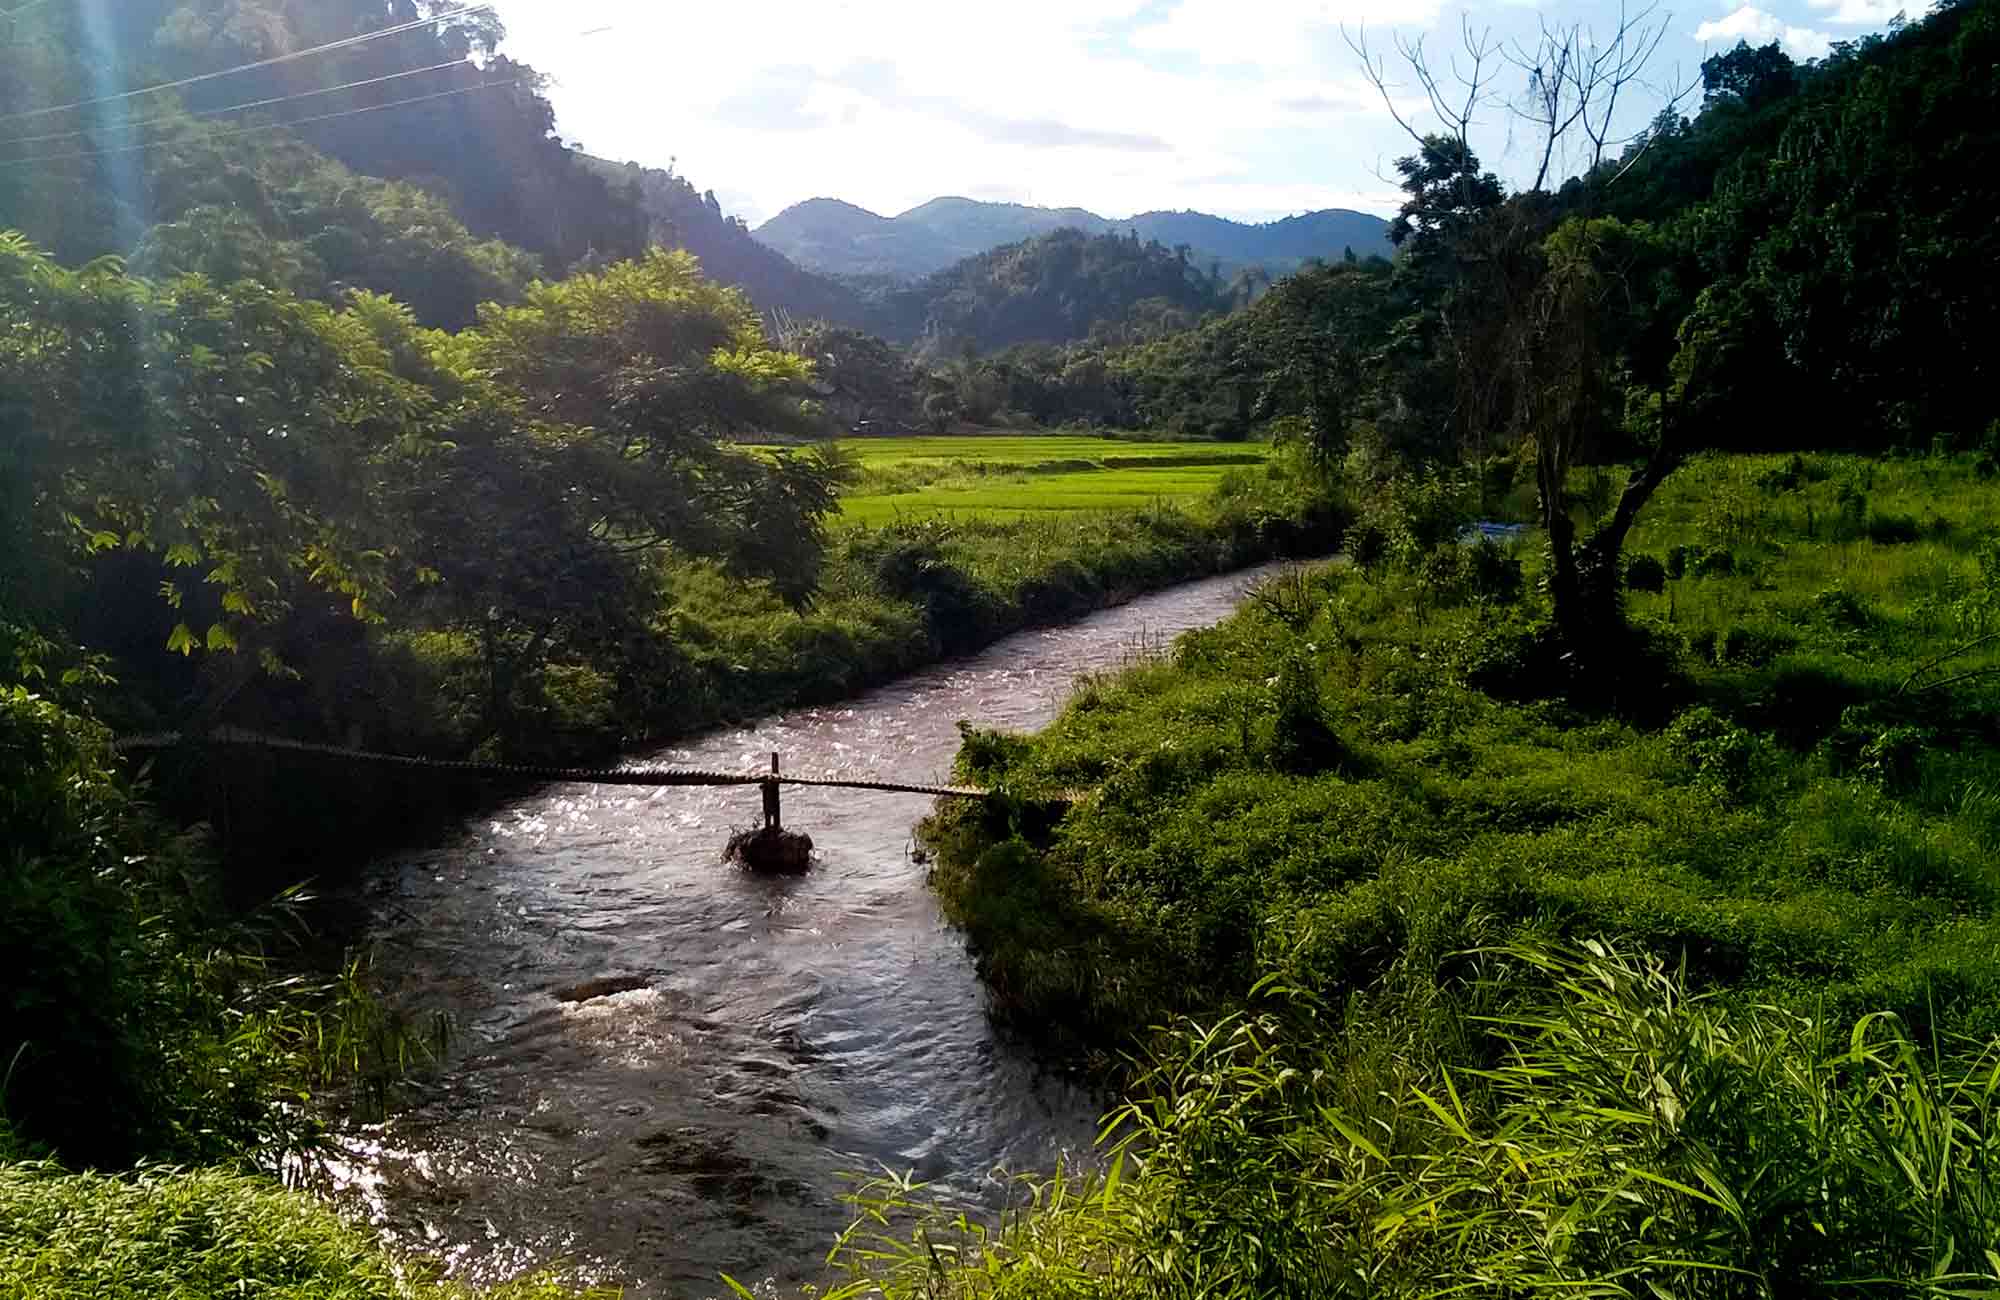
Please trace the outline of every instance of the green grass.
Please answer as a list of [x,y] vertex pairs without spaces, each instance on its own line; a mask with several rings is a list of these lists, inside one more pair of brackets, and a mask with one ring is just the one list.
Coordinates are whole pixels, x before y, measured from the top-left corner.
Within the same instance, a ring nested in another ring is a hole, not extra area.
[[475,1293],[471,1288],[434,1280],[427,1266],[392,1258],[369,1231],[343,1222],[331,1209],[254,1177],[217,1170],[186,1172],[155,1168],[124,1177],[68,1173],[38,1164],[0,1164],[0,1300],[234,1300],[243,1296],[277,1300],[519,1300],[557,1300],[584,1295],[551,1278],[534,1278]]
[[[1337,1007],[1294,988],[1271,988],[1252,1010],[1163,1034],[1128,1102],[1107,1120],[1104,1172],[1025,1179],[1023,1208],[995,1225],[952,1215],[904,1180],[882,1178],[856,1194],[862,1215],[834,1252],[845,1273],[826,1300],[992,1298],[1576,1296],[1612,1300],[1636,1297],[1989,1296],[2000,1279],[2000,1120],[1993,1048],[1953,1063],[1917,1048],[1889,1019],[1869,1019],[1850,1036],[1825,1019],[1694,996],[1665,964],[1596,943],[1574,951],[1525,946],[1471,953],[1452,1016],[1412,1004]],[[1443,1022],[1461,1062],[1443,1062],[1421,1040]]]
[[919,461],[958,461],[981,464],[1031,466],[1065,461],[1118,462],[1142,460],[1195,461],[1219,456],[1258,457],[1264,449],[1254,444],[1232,443],[1148,442],[1091,435],[1061,434],[974,434],[843,439],[838,446],[865,468]]
[[1046,512],[1135,511],[1154,505],[1176,505],[1196,501],[1215,490],[1235,466],[1170,464],[1157,467],[1140,467],[1043,474],[992,474],[962,475],[928,485],[917,491],[848,494],[842,497],[843,523],[878,525],[901,518],[941,515],[993,519],[1023,518]]
[[[1017,1222],[1021,1290],[956,1272],[938,1294],[1066,1294],[1039,1239],[1062,1234],[1136,1294],[1520,1294],[1553,1287],[1588,1295],[1842,1295],[1871,1275],[1891,1294],[1987,1293],[2000,1260],[1959,1253],[2000,1240],[1992,1053],[2000,1021],[2000,652],[1978,639],[2000,628],[2000,495],[1969,460],[1705,459],[1672,479],[1632,542],[1683,575],[1627,600],[1639,638],[1611,674],[1616,690],[1578,693],[1546,646],[1533,538],[1516,546],[1526,582],[1495,582],[1502,558],[1408,544],[1442,499],[1434,484],[1389,494],[1361,517],[1391,540],[1381,561],[1275,584],[1228,624],[1188,635],[1158,659],[1084,686],[1057,722],[1033,738],[972,733],[960,775],[1014,792],[1014,804],[950,809],[926,828],[945,912],[965,929],[1001,1012],[1046,1041],[1124,1076],[1156,1123],[1129,1201],[1055,1184],[1077,1216]],[[1202,1021],[1159,1048],[1209,1064],[1133,1078],[1117,1060],[1182,1013]],[[1583,975],[1530,957],[1604,941],[1633,956]],[[1650,989],[1613,1015],[1590,998],[1628,978]],[[1090,791],[1060,816],[1036,792]]]
[[[892,510],[868,526],[835,529],[812,607],[795,611],[765,584],[744,582],[714,565],[671,560],[662,564],[659,638],[632,646],[632,660],[611,666],[559,665],[538,679],[518,745],[545,745],[545,752],[510,749],[516,756],[573,757],[581,744],[636,741],[751,718],[778,708],[836,699],[948,654],[966,653],[1016,629],[1073,618],[1135,594],[1281,556],[1325,554],[1336,546],[1346,514],[1339,497],[1291,455],[1266,456],[1259,448],[1255,464],[1197,468],[1199,493],[1190,499],[1164,500],[1157,484],[1122,498],[1100,492],[1095,509]],[[468,733],[475,727],[483,700],[478,649],[470,637],[424,636],[407,641],[412,676],[434,683],[425,693],[438,713]],[[1137,470],[1076,476],[1102,484]],[[1069,475],[1032,476],[1028,492]]]
[[842,494],[842,524],[876,526],[901,520],[941,515],[963,519],[1021,519],[1047,512],[1130,512],[1161,505],[1190,505],[1213,493],[1234,470],[1259,467],[1270,457],[1270,447],[1258,444],[1152,443],[1083,435],[990,435],[848,439],[838,445],[856,466],[857,480]]

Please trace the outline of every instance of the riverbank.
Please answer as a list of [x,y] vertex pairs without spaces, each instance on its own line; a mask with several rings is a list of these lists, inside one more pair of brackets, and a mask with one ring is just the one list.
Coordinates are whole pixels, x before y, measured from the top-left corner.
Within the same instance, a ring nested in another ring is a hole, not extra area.
[[[666,563],[651,636],[606,647],[592,661],[550,662],[516,683],[503,732],[490,729],[494,708],[481,649],[471,637],[434,632],[386,635],[361,643],[304,677],[237,698],[230,721],[266,733],[401,753],[545,763],[591,762],[790,708],[838,700],[931,663],[970,653],[1023,628],[1059,624],[1151,591],[1277,558],[1326,553],[1336,546],[1349,514],[1343,498],[1291,455],[1258,466],[1233,468],[1210,495],[1193,505],[1018,519],[950,518],[929,514],[834,533],[814,603],[796,611],[766,584],[744,582],[709,564]],[[366,850],[353,837],[375,833],[378,848],[472,811],[495,795],[488,787],[442,777],[428,783],[331,761],[219,767],[194,758],[161,763],[156,779],[163,799],[186,819],[206,821],[223,833],[222,851],[236,870],[254,872],[256,886],[271,890]]]
[[[1413,1294],[1451,1287],[1620,1285],[1677,1294],[1712,1275],[1828,1293],[1861,1276],[1913,1280],[1940,1270],[1989,1285],[1991,1090],[1959,1088],[1989,1067],[2000,1026],[2000,840],[1995,615],[1997,489],[1971,459],[1705,459],[1673,478],[1634,536],[1626,604],[1642,638],[1611,692],[1579,697],[1545,655],[1533,552],[1389,546],[1383,560],[1275,586],[1235,619],[1079,693],[1059,721],[1033,736],[971,735],[958,775],[1018,791],[1093,790],[1055,825],[953,809],[930,824],[937,891],[1011,1020],[1060,1049],[1098,1058],[1134,1088],[1120,1133],[1142,1135],[1123,1184],[1069,1189],[1064,1211],[1018,1224],[988,1262],[1024,1294],[1079,1294],[1075,1269],[1089,1257],[1098,1294],[1154,1294],[1208,1276],[1211,1294]],[[990,1277],[947,1274],[930,1294],[985,1294]],[[1185,1013],[1200,1024],[1159,1036],[1137,1070],[1116,1063]],[[1918,1148],[1925,1124],[1962,1134],[1963,1146]]]

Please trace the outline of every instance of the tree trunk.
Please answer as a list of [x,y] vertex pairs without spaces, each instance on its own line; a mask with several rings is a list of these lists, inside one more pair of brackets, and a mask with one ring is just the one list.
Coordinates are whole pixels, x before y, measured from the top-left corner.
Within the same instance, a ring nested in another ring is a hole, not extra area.
[[1610,518],[1578,545],[1573,522],[1562,508],[1560,487],[1543,486],[1543,514],[1551,551],[1552,568],[1549,584],[1555,622],[1564,640],[1579,654],[1600,648],[1623,626],[1621,550],[1640,512],[1683,459],[1677,452],[1663,448],[1631,475]]

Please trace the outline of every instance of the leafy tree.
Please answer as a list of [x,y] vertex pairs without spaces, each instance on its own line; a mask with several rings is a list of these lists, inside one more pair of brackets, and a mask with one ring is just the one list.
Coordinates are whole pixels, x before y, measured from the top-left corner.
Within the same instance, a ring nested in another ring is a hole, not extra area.
[[1712,107],[1721,102],[1733,102],[1752,112],[1791,94],[1797,86],[1797,67],[1776,41],[1755,49],[1740,40],[1738,45],[1724,54],[1712,56],[1702,63],[1701,74],[1706,106]]
[[1250,310],[1250,344],[1265,361],[1263,408],[1303,410],[1313,456],[1324,462],[1336,462],[1345,454],[1351,426],[1375,386],[1376,354],[1383,343],[1391,304],[1384,273],[1355,264],[1305,270],[1280,282]]
[[427,401],[424,392],[400,378],[355,317],[246,280],[224,288],[196,275],[154,286],[105,261],[65,271],[16,235],[0,235],[0,308],[17,326],[0,339],[0,442],[9,458],[0,528],[10,542],[0,560],[0,598],[16,610],[55,614],[75,591],[61,576],[95,556],[144,555],[171,621],[166,644],[177,652],[233,648],[253,624],[280,615],[306,587],[340,595],[362,616],[388,595],[380,465]]
[[669,551],[717,559],[738,576],[766,580],[795,607],[808,603],[817,584],[825,519],[834,511],[839,467],[818,453],[761,457],[727,445],[740,434],[811,432],[819,426],[805,398],[810,363],[769,346],[742,297],[702,279],[691,256],[657,250],[643,260],[531,288],[520,307],[485,307],[476,330],[425,337],[445,402],[432,440],[416,448],[410,483],[397,495],[417,534],[415,552],[436,579],[434,603],[447,618],[478,633],[494,722],[503,724],[530,669],[551,655],[582,655],[643,630],[659,604],[648,560]]

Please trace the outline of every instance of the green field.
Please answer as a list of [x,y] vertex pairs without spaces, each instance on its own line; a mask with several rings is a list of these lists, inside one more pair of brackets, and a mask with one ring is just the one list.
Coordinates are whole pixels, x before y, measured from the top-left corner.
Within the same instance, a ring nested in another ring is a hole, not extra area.
[[877,525],[908,517],[939,514],[1001,519],[1024,517],[1054,511],[1130,511],[1161,502],[1186,502],[1206,496],[1231,470],[1263,464],[1270,450],[1266,445],[1171,442],[1140,442],[1085,435],[1021,435],[1005,434],[850,439],[838,444],[856,463],[860,475],[843,495],[842,521],[855,525]]

